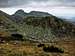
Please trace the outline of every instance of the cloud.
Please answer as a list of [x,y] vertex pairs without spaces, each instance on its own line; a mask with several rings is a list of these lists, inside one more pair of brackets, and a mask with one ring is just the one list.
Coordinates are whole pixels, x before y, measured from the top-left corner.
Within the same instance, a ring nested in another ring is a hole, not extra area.
[[8,3],[8,0],[0,0],[0,7],[6,7]]
[[28,6],[33,6],[33,8],[36,4],[36,8],[38,6],[66,6],[75,7],[75,0],[0,0],[0,8],[6,7],[10,7],[21,6],[25,6],[23,7]]

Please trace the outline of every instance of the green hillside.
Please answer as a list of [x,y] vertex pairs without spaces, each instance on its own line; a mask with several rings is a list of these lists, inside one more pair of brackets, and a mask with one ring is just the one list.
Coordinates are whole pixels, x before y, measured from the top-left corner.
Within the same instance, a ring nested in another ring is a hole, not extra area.
[[0,12],[0,31],[5,31],[10,32],[14,32],[18,29],[17,26],[18,26],[15,22],[10,19],[13,18],[9,15],[1,11]]
[[[23,35],[24,37],[23,38],[24,40],[28,40],[40,42],[47,42],[63,39],[69,39],[74,37],[75,35],[75,25],[72,24],[57,17],[52,15],[48,16],[50,15],[48,13],[40,12],[35,12],[34,10],[32,14],[30,12],[29,14],[34,16],[26,16],[24,16],[26,15],[22,16],[19,14],[17,17],[16,14],[12,15],[9,15],[1,11],[0,12],[0,32],[3,31],[13,33],[19,33]],[[41,17],[35,16],[36,15],[37,15],[37,14],[41,15]],[[19,13],[24,14],[24,11],[21,11],[23,12],[21,12]],[[42,15],[47,15],[43,17]],[[35,15],[32,15],[34,14],[35,14]]]

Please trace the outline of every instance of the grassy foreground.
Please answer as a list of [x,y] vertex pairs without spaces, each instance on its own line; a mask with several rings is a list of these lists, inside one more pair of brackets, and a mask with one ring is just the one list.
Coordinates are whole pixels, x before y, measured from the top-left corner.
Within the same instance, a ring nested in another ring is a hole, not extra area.
[[0,44],[0,56],[75,56],[75,41],[73,40],[69,40],[67,41],[60,41],[53,43],[43,43],[47,46],[49,46],[53,45],[59,48],[63,48],[64,49],[64,53],[58,53],[44,52],[42,48],[43,47],[38,47],[36,46],[40,43],[31,43],[25,42],[27,43],[23,42],[20,41],[16,43],[15,42],[3,43]]

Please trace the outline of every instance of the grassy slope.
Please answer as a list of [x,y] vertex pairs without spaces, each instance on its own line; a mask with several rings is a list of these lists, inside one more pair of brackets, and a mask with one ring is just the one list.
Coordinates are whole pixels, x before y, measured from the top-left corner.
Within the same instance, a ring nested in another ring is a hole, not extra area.
[[1,30],[0,31],[4,31],[13,32],[17,30],[18,30],[19,27],[18,26],[15,22],[11,20],[7,17],[3,15],[1,16],[0,17],[0,22],[3,22],[0,24],[4,27],[1,28],[0,26],[0,29],[3,29]]
[[74,43],[75,39],[73,42],[73,40],[69,40],[67,41],[61,41],[53,43],[45,43],[46,46],[50,45],[49,46],[53,45],[59,47],[59,48],[63,48],[64,49],[64,53],[60,54],[62,53],[52,53],[48,52],[48,53],[43,51],[42,47],[40,48],[37,47],[38,43],[30,43],[22,42],[18,42],[16,45],[15,42],[11,42],[2,44],[0,44],[0,56],[58,56],[56,55],[63,56],[74,56],[75,54],[75,47],[74,49],[75,45],[75,41]]

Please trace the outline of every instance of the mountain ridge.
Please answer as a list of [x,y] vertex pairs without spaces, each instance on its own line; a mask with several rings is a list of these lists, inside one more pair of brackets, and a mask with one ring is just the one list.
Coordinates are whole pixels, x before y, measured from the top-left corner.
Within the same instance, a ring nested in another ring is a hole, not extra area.
[[[14,29],[13,27],[14,30],[11,31],[16,32],[17,32],[22,34],[24,37],[24,39],[27,39],[35,41],[35,40],[38,41],[36,40],[41,41],[50,41],[57,38],[58,39],[64,39],[64,38],[68,39],[70,37],[71,38],[75,36],[75,25],[72,24],[66,21],[62,20],[62,19],[57,17],[53,15],[48,16],[44,16],[38,17],[40,16],[35,16],[36,14],[36,12],[30,12],[30,13],[35,15],[31,16],[30,17],[27,13],[28,16],[24,16],[26,15],[22,16],[17,15],[19,16],[11,15],[6,14],[8,15],[6,16],[5,17],[6,13],[2,12],[0,14],[0,20],[1,18],[3,22],[4,20],[3,25],[4,26],[6,27],[6,25],[9,30],[9,28],[13,29],[12,28],[11,26],[13,25]],[[24,11],[21,11],[21,14],[23,12],[24,14]],[[4,23],[5,21],[6,23],[6,24]],[[3,13],[3,18],[2,16]],[[8,25],[9,24],[10,24],[10,26]],[[15,30],[16,29],[18,30]],[[7,23],[8,22],[8,24]]]
[[23,12],[25,11],[21,9],[17,11],[16,11],[14,15],[23,16],[21,15],[26,16],[34,16],[39,17],[37,16],[42,17],[43,15],[46,16],[50,16],[52,15],[46,12],[36,11],[30,11],[29,13]]

